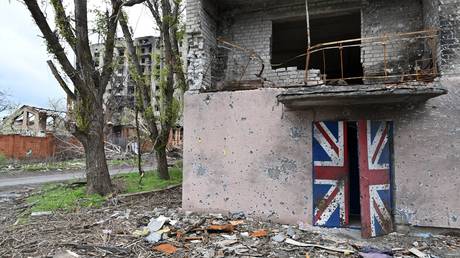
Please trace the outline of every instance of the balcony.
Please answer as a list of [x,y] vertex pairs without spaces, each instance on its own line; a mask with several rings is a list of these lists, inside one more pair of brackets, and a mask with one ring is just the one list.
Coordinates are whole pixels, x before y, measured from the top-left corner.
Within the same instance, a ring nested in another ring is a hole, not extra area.
[[319,44],[309,47],[306,53],[296,58],[305,57],[306,69],[304,75],[304,85],[290,88],[285,92],[278,96],[278,100],[290,108],[299,108],[313,106],[380,104],[415,102],[420,102],[448,93],[441,85],[438,79],[437,56],[438,58],[437,44],[438,34],[436,30],[426,30],[414,32],[338,41]]

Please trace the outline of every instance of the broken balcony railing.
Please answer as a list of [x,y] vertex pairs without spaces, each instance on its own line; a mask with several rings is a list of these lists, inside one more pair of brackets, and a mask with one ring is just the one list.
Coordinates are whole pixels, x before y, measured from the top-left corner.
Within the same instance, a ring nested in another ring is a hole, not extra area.
[[[437,30],[426,30],[414,32],[404,33],[346,40],[325,43],[314,45],[307,49],[306,58],[306,62],[305,83],[309,85],[320,84],[332,84],[335,82],[346,85],[358,82],[366,84],[385,83],[401,83],[409,81],[430,82],[438,75],[437,65]],[[349,62],[354,58],[355,62]]]

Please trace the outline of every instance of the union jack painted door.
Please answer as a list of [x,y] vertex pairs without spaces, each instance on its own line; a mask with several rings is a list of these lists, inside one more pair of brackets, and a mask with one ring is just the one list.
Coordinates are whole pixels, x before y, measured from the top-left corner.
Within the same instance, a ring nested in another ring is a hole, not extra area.
[[348,203],[349,195],[349,172],[347,142],[347,129],[346,122],[340,121],[331,121],[327,122],[313,122],[313,180],[313,224],[317,226],[330,227],[342,227],[348,225],[349,219],[349,207]]
[[390,179],[391,160],[390,153],[390,144],[392,140],[392,123],[387,121],[364,121],[358,121],[358,139],[359,157],[360,179],[360,191],[362,236],[366,238],[374,237],[384,235],[390,233],[393,229]]

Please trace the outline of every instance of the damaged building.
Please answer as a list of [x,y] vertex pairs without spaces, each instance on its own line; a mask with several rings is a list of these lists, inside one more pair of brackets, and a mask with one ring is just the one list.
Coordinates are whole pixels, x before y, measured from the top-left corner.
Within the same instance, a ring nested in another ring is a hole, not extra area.
[[387,234],[405,225],[424,227],[460,228],[460,204],[456,198],[460,183],[460,107],[460,55],[460,0],[409,0],[405,1],[361,0],[270,0],[238,1],[187,0],[188,73],[189,89],[185,97],[185,111],[183,208],[196,211],[244,212],[251,215],[285,223],[301,222],[324,227],[360,227],[364,238]]
[[[106,136],[109,141],[124,148],[136,137],[134,108],[135,102],[135,85],[131,77],[129,68],[130,64],[124,38],[118,38],[115,43],[114,59],[115,64],[115,68],[111,79],[104,95],[104,99],[106,110],[105,116],[107,121],[106,132]],[[146,36],[134,38],[134,44],[137,48],[141,68],[145,77],[150,78],[153,98],[153,105],[155,116],[160,117],[160,93],[157,81],[160,79],[155,77],[154,70],[155,68],[159,69],[162,65],[161,50],[161,42],[159,37],[155,36]],[[96,68],[102,68],[104,44],[92,44],[91,50]],[[182,145],[182,120],[171,130],[170,137],[170,145],[174,146],[178,146]],[[183,48],[182,44],[180,49],[184,52]],[[160,63],[155,59],[159,57]]]
[[14,135],[14,134],[27,136],[44,137],[49,133],[67,133],[64,122],[65,112],[63,111],[54,110],[31,106],[23,105],[1,121],[0,126],[0,135]]

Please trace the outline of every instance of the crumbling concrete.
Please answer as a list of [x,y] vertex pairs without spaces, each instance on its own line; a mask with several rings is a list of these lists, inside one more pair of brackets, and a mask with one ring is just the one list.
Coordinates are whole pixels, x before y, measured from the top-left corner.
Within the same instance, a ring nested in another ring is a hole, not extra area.
[[13,112],[12,114],[0,121],[0,135],[19,134],[25,136],[32,136],[45,137],[47,132],[59,133],[64,134],[68,134],[64,125],[64,118],[65,112],[24,105]]
[[[185,98],[184,173],[183,208],[200,211],[244,211],[253,215],[284,222],[312,222],[312,122],[336,120],[390,120],[394,122],[393,189],[394,217],[397,224],[434,227],[460,228],[460,206],[456,199],[460,178],[458,174],[460,155],[459,83],[460,61],[460,6],[456,0],[436,1],[386,1],[378,0],[356,1],[311,1],[310,11],[312,18],[359,10],[362,16],[362,37],[376,37],[392,33],[404,33],[416,30],[439,29],[435,52],[435,67],[441,76],[437,81],[441,90],[449,94],[423,102],[402,102],[390,104],[354,105],[344,106],[339,103],[329,107],[305,106],[295,111],[277,102],[277,97],[288,92],[285,87],[297,86],[304,71],[288,68],[283,71],[270,68],[270,49],[271,25],[275,19],[296,18],[306,15],[304,1],[221,1],[187,0],[187,14],[189,50],[189,77],[190,89]],[[225,83],[234,79],[248,80],[263,79],[263,87],[275,87],[245,91],[200,93],[200,89],[216,89],[221,81]],[[261,63],[248,61],[247,52],[219,48],[218,37],[222,37],[246,50],[255,51],[264,61],[265,68],[260,79],[256,75],[261,69]],[[399,57],[391,63],[397,71],[409,49],[419,56],[432,53],[423,45],[409,48],[403,44],[390,51]],[[383,66],[384,58],[362,48],[361,59],[365,72]],[[293,72],[284,79],[280,74]],[[247,73],[240,73],[242,66]],[[419,87],[427,87],[423,82]]]
[[183,206],[187,209],[202,211],[244,211],[251,214],[287,223],[305,222],[311,223],[312,206],[311,191],[312,160],[311,145],[312,121],[349,120],[367,119],[372,120],[394,120],[394,150],[395,216],[397,223],[424,226],[460,228],[460,207],[456,198],[460,177],[457,172],[460,158],[460,120],[456,118],[460,112],[457,97],[460,91],[456,84],[458,77],[443,81],[452,93],[416,106],[407,103],[397,106],[331,107],[311,108],[301,111],[286,110],[283,105],[277,103],[276,96],[286,90],[272,89],[185,95],[185,111],[184,176],[184,189]]

